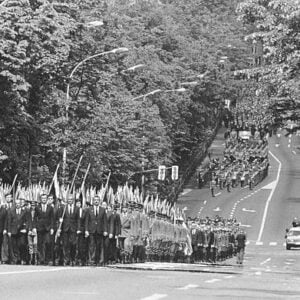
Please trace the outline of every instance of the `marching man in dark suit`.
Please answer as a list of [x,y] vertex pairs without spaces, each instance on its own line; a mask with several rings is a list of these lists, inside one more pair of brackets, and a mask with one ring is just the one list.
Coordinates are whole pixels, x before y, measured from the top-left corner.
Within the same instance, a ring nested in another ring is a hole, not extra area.
[[82,204],[80,199],[76,199],[76,205],[78,209],[78,217],[77,238],[77,245],[76,260],[76,264],[78,265],[85,266],[87,262],[87,256],[88,250],[87,245],[88,247],[87,240],[88,240],[85,236],[85,222],[87,210],[82,208]]
[[114,207],[108,218],[108,231],[109,237],[108,235],[109,241],[109,245],[108,252],[109,250],[108,256],[108,260],[113,262],[117,262],[118,258],[117,247],[118,236],[119,237],[121,233],[121,220],[120,215],[117,211],[117,207]]
[[13,198],[11,194],[7,194],[5,197],[6,203],[5,209],[6,213],[3,215],[5,215],[4,226],[3,234],[2,251],[1,256],[3,264],[4,263],[10,264],[11,263],[12,255],[11,239],[7,234],[8,211],[14,207],[13,202]]
[[87,211],[85,226],[85,237],[89,237],[89,257],[91,265],[97,265],[104,266],[104,243],[103,245],[104,236],[108,236],[107,216],[104,208],[100,207],[100,200],[99,196],[95,196],[93,200],[93,204]]
[[32,201],[28,210],[27,211],[27,217],[26,217],[28,221],[27,223],[28,233],[28,245],[30,260],[29,259],[30,263],[31,264],[35,265],[37,262],[37,255],[38,251],[37,246],[37,233],[38,221],[36,209],[37,205],[36,206],[36,201]]
[[7,228],[8,236],[11,240],[12,252],[13,255],[12,260],[13,263],[21,264],[25,264],[28,260],[27,237],[27,227],[26,210],[21,208],[21,200],[17,199],[15,202],[15,207],[11,208],[8,212],[7,220]]
[[78,228],[78,207],[75,206],[74,199],[73,195],[69,195],[67,202],[67,206],[62,206],[59,212],[59,218],[62,223],[62,231],[63,249],[64,265],[70,265],[75,266],[76,246],[76,235]]
[[3,263],[4,261],[2,255],[2,247],[5,234],[6,231],[4,231],[6,228],[6,224],[7,212],[5,204],[0,204],[0,263]]
[[38,236],[38,244],[39,260],[39,264],[48,264],[51,257],[51,237],[54,233],[54,217],[53,208],[47,204],[47,194],[42,194],[41,197],[41,204],[37,206],[36,211],[37,212],[38,226],[37,230]]

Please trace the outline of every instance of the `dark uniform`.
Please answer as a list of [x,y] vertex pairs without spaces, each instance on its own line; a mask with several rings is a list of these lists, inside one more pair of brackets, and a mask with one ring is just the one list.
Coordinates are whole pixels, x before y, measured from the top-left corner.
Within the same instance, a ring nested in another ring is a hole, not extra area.
[[26,210],[19,207],[14,207],[8,211],[7,220],[8,218],[7,227],[8,235],[10,235],[12,250],[12,263],[23,263],[28,262],[27,236],[27,221],[26,217],[27,215]]
[[45,204],[41,203],[36,209],[38,221],[38,226],[37,230],[38,236],[38,244],[39,260],[39,264],[48,264],[48,263],[51,258],[51,236],[54,232],[54,212],[52,206]]
[[6,225],[7,211],[5,207],[6,206],[0,206],[0,262],[3,262],[2,251],[3,242],[5,234],[4,233],[4,229],[5,231]]
[[113,210],[108,218],[108,224],[109,244],[108,251],[109,255],[108,256],[108,260],[111,261],[115,262],[118,260],[117,247],[117,240],[119,236],[121,233],[121,219],[119,214],[118,214],[115,209],[114,212]]
[[85,221],[87,213],[87,209],[82,209],[84,208],[80,207],[78,209],[78,216],[77,237],[77,243],[76,264],[78,265],[82,265],[82,266],[86,265],[88,258],[88,242],[87,244],[88,239],[86,238],[85,237]]
[[[61,236],[62,234],[63,249],[64,265],[75,265],[76,249],[77,240],[76,242],[76,236],[78,229],[78,207],[77,207],[73,204],[67,204],[65,208],[65,206],[61,207],[59,214],[59,218],[63,218],[62,229]],[[64,216],[63,217],[64,210],[65,212]]]
[[89,237],[89,263],[92,265],[98,265],[96,264],[104,265],[104,236],[107,236],[108,229],[107,222],[107,216],[104,208],[95,205],[87,209],[85,224],[85,230]]

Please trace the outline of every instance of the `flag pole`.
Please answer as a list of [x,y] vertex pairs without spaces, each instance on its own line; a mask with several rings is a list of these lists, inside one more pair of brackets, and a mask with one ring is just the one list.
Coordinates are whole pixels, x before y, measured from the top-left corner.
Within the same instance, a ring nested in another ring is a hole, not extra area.
[[55,177],[57,174],[60,164],[58,164],[56,168],[56,170],[52,179],[50,186],[48,190],[48,196],[50,194],[54,181]]
[[[85,192],[84,191],[84,187],[87,176],[91,165],[89,164],[91,163],[89,163],[84,177],[81,185],[81,193]],[[85,205],[85,203],[82,203],[82,207],[86,206]],[[84,199],[86,197],[83,197],[83,201]]]
[[107,179],[105,187],[104,192],[102,196],[101,202],[103,202],[105,196],[108,186],[108,185],[110,178],[111,175],[111,171],[110,171],[108,176]]
[[[73,178],[71,185],[71,187],[67,192],[66,198],[68,198],[69,191],[72,191],[75,181],[80,165],[82,160],[83,156],[81,156],[77,165],[77,167],[74,175]],[[55,242],[56,242],[61,230],[63,220],[66,210],[67,205],[65,205],[64,208],[62,216],[60,220],[58,229],[55,236]]]
[[18,174],[15,175],[15,176],[11,187],[9,193],[13,192],[13,204],[15,201],[15,187],[14,189],[16,181],[18,176]]

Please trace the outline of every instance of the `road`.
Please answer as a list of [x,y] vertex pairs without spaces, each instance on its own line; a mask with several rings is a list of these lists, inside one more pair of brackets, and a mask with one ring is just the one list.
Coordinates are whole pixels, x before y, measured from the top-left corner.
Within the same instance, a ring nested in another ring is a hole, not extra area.
[[[296,215],[300,216],[300,202],[299,187],[300,165],[299,136],[286,137],[282,135],[278,145],[278,140],[274,136],[269,140],[271,169],[267,178],[253,190],[236,188],[230,193],[223,191],[216,197],[212,198],[207,188],[199,189],[191,184],[187,188],[181,197],[179,203],[182,207],[186,206],[188,215],[214,216],[216,214],[227,217],[234,216],[241,222],[247,233],[248,239],[244,266],[237,266],[234,259],[228,260],[226,264],[217,266],[209,265],[190,266],[155,264],[147,270],[139,267],[130,270],[117,268],[67,267],[0,266],[0,294],[3,299],[116,299],[158,300],[163,299],[273,299],[300,299],[300,250],[294,250],[286,251],[284,243],[285,229],[290,226],[292,220]],[[213,154],[220,152],[222,147],[222,138],[213,143]]]

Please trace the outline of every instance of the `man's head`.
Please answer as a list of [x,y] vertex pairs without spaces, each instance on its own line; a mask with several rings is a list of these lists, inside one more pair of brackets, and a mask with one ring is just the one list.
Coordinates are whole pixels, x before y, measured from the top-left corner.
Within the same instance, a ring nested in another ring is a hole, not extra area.
[[69,195],[67,201],[68,204],[71,205],[74,203],[74,197],[71,195]]
[[107,205],[107,209],[108,211],[112,211],[112,209],[111,205]]
[[105,210],[107,207],[107,203],[106,202],[102,202],[102,206]]
[[48,195],[48,204],[51,204],[49,205],[53,204],[54,200],[53,195]]
[[99,206],[100,202],[100,197],[99,196],[95,196],[93,199],[93,203],[95,206]]
[[21,205],[21,207],[25,207],[26,203],[25,199],[21,198],[23,199],[20,199]]
[[20,199],[16,199],[15,204],[15,205],[17,209],[21,208],[21,200]]
[[11,203],[13,199],[12,195],[11,194],[7,194],[5,198],[6,198],[6,202],[9,203]]
[[47,195],[46,194],[42,194],[41,197],[41,202],[42,204],[46,204],[47,202]]
[[82,205],[80,199],[77,199],[76,202],[76,207],[81,208]]

